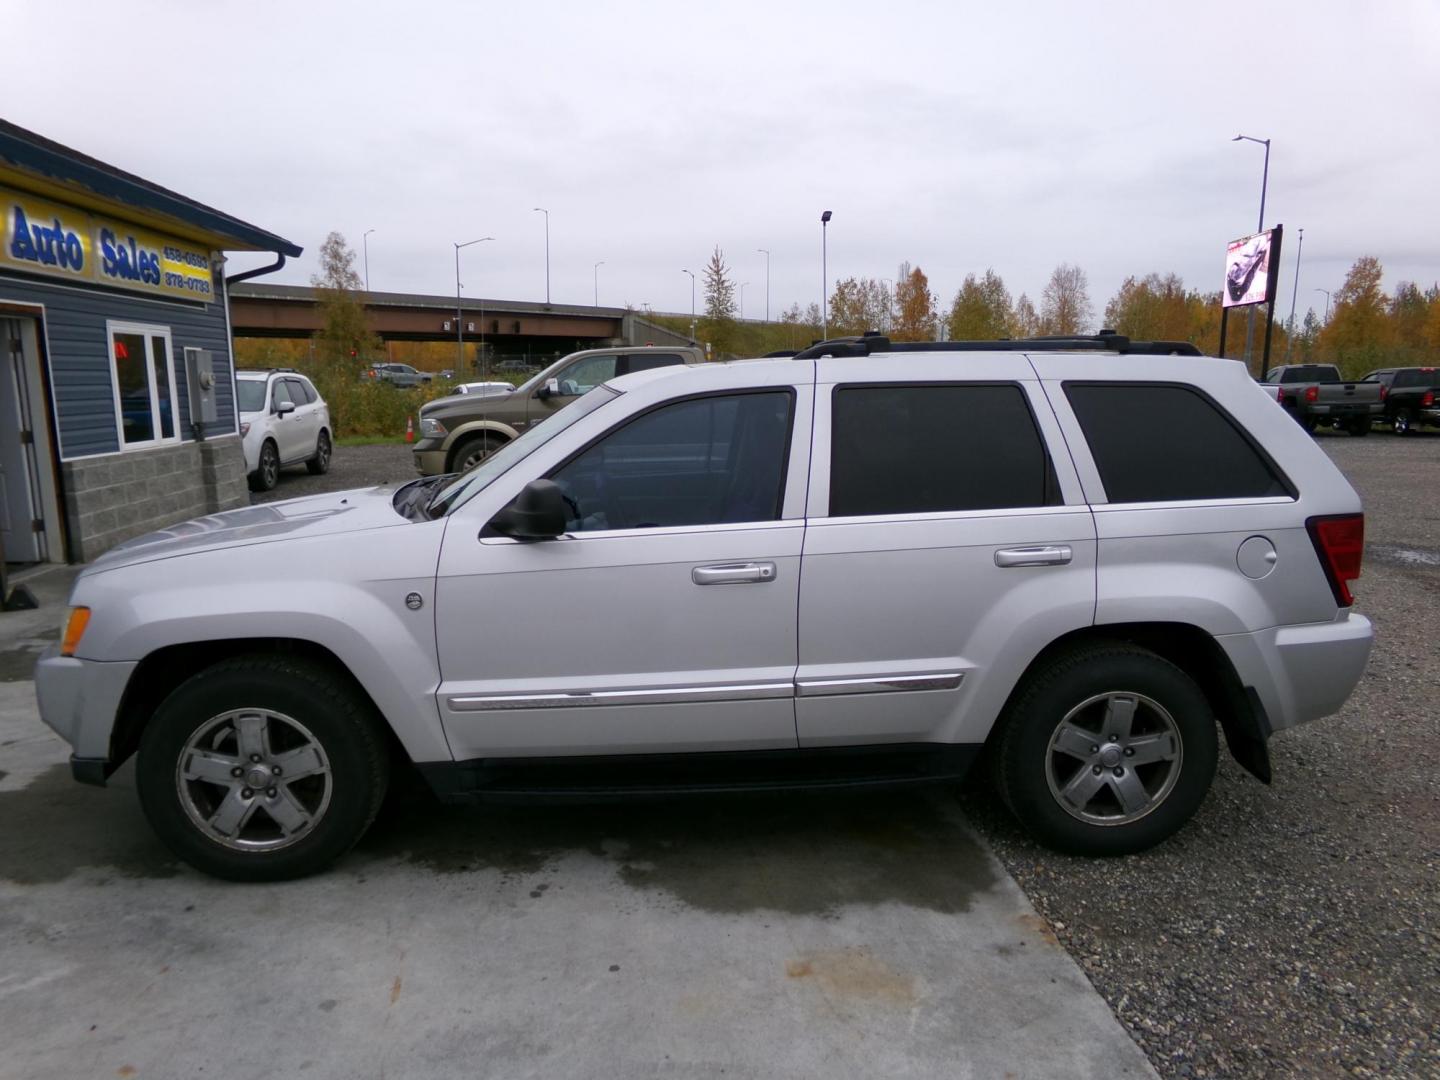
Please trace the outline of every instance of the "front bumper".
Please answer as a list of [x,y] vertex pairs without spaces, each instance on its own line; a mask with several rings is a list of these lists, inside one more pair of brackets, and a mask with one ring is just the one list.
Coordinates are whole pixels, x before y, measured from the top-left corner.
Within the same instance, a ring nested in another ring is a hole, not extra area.
[[1263,704],[1271,731],[1277,731],[1338,712],[1362,678],[1373,644],[1373,628],[1368,618],[1347,611],[1328,623],[1273,628],[1249,634],[1220,635],[1216,639],[1231,661],[1243,685],[1254,689]]
[[414,463],[417,471],[420,475],[427,476],[439,475],[448,471],[446,467],[446,452],[443,439],[439,438],[420,439],[413,445]]
[[33,672],[41,720],[73,747],[72,770],[76,778],[84,782],[101,784],[119,762],[110,762],[111,739],[121,699],[138,662],[104,662],[60,656],[58,646],[52,646],[41,655]]

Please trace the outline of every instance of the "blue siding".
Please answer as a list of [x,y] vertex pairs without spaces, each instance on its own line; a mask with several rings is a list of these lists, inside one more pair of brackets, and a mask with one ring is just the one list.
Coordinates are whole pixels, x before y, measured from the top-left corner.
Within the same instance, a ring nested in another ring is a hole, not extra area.
[[44,304],[44,334],[63,459],[119,451],[113,391],[113,378],[106,335],[107,319],[169,327],[182,435],[188,438],[190,430],[183,350],[189,346],[211,350],[216,360],[218,421],[209,432],[211,436],[235,430],[234,391],[229,375],[230,351],[224,306],[220,303],[199,304],[152,300],[116,290],[52,284],[44,280],[0,273],[0,302]]

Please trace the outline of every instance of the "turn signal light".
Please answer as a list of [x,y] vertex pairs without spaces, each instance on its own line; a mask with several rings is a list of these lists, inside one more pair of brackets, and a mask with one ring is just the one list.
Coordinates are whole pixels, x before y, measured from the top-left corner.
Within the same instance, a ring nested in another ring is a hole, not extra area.
[[63,631],[60,651],[62,656],[70,657],[74,655],[80,641],[88,625],[90,619],[91,611],[88,607],[78,606],[71,608]]
[[1349,587],[1349,582],[1360,578],[1364,544],[1364,514],[1350,514],[1308,518],[1306,525],[1338,605],[1346,608],[1354,603]]

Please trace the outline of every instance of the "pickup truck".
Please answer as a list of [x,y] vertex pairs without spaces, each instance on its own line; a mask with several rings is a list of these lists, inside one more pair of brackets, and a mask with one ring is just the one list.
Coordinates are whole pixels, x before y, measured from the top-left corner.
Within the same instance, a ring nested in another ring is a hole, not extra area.
[[1416,425],[1440,426],[1440,370],[1434,367],[1381,368],[1364,376],[1362,383],[1378,382],[1381,387],[1384,421],[1391,424],[1395,433],[1401,435],[1410,434]]
[[432,373],[422,372],[407,364],[386,362],[373,365],[364,372],[364,379],[386,382],[397,387],[409,388],[423,385],[432,381],[434,377]]
[[1343,382],[1338,368],[1330,363],[1275,366],[1268,372],[1260,387],[1273,396],[1308,433],[1323,425],[1342,428],[1355,436],[1367,436],[1373,421],[1379,419],[1383,410],[1382,383]]

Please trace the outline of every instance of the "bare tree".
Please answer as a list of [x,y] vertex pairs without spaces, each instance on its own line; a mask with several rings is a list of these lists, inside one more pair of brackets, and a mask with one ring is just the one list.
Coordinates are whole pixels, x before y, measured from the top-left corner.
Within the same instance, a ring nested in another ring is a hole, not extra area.
[[1088,293],[1088,278],[1082,268],[1063,262],[1054,271],[1042,294],[1041,327],[1043,332],[1049,334],[1080,334],[1089,329],[1093,319],[1093,309]]

